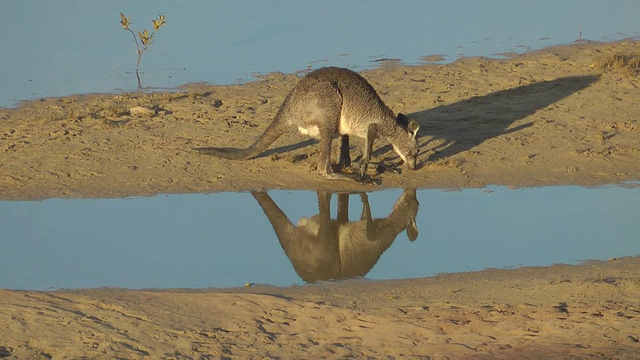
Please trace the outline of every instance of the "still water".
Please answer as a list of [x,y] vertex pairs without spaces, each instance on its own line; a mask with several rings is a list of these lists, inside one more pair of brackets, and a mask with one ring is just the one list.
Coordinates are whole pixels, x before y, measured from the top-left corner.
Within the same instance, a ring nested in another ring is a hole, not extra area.
[[[431,276],[437,273],[560,263],[640,254],[639,232],[640,189],[611,186],[597,188],[557,187],[510,190],[500,187],[449,192],[434,190],[407,191],[393,190],[349,196],[333,194],[330,204],[325,195],[308,192],[230,193],[156,196],[148,198],[81,200],[51,199],[39,202],[0,202],[0,288],[44,289],[113,286],[130,288],[225,287],[254,283],[285,285],[352,276],[381,279]],[[168,23],[159,31],[141,63],[142,84],[152,89],[171,88],[190,82],[231,83],[250,80],[257,74],[275,71],[288,72],[331,65],[362,69],[378,66],[381,59],[397,59],[407,64],[423,63],[423,56],[441,55],[443,64],[464,56],[500,56],[584,39],[602,41],[640,37],[640,2],[632,0],[583,0],[522,2],[459,0],[435,1],[205,1],[146,1],[6,0],[0,1],[0,106],[14,106],[20,100],[77,93],[135,90],[135,48],[130,35],[120,27],[119,12],[131,17],[134,31],[150,28],[152,19],[163,13]]]
[[2,0],[0,7],[0,106],[12,106],[19,100],[92,92],[131,91],[137,88],[134,71],[137,56],[131,34],[120,28],[120,11],[130,17],[135,32],[151,28],[151,19],[163,13],[167,23],[156,35],[141,64],[142,85],[156,89],[176,86],[191,82],[205,82],[223,84],[251,80],[254,74],[278,71],[290,73],[298,70],[331,65],[348,67],[359,70],[378,66],[380,59],[398,59],[407,64],[421,63],[424,56],[441,54],[444,62],[451,62],[462,56],[497,56],[502,53],[517,53],[582,39],[605,41],[640,37],[640,2],[635,0],[501,1],[497,0],[393,1],[374,0],[338,1],[285,0],[276,2],[263,0],[229,1],[196,0],[187,2],[164,0],[152,1]]
[[246,283],[261,283],[282,286],[340,278],[392,279],[429,276],[440,273],[526,266],[539,266],[636,255],[640,254],[640,186],[631,185],[585,188],[572,186],[531,188],[512,190],[502,187],[453,191],[431,190],[393,190],[351,195],[321,194],[305,191],[271,191],[267,193],[238,193],[165,195],[143,198],[111,199],[50,199],[38,202],[0,201],[0,288],[44,290],[62,288],[89,288],[107,286],[131,288],[189,288],[241,286]]

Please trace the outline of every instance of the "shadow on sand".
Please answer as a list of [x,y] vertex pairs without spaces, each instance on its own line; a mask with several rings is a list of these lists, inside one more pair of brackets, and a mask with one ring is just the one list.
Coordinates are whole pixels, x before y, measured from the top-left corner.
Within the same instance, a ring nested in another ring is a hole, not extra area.
[[[497,91],[487,95],[475,97],[451,104],[409,114],[421,124],[419,138],[431,138],[420,145],[423,152],[428,149],[435,152],[431,159],[446,158],[467,151],[492,138],[518,131],[533,125],[532,121],[511,128],[512,124],[566,97],[586,88],[598,80],[599,76],[573,76],[521,86],[515,88]],[[440,139],[442,143],[431,149],[427,146],[432,142]]]
[[[474,97],[448,105],[441,106],[409,114],[408,116],[418,121],[421,126],[418,138],[429,138],[420,144],[421,151],[433,151],[432,160],[446,158],[467,151],[484,142],[495,137],[515,132],[534,125],[531,121],[511,128],[512,124],[566,97],[586,88],[599,79],[599,76],[586,75],[566,77],[520,86],[515,88],[497,91],[487,95]],[[266,150],[255,158],[270,156],[275,153],[284,153],[318,143],[314,138]],[[383,145],[379,141],[374,148],[374,156],[394,151],[390,145]],[[442,143],[429,149],[430,143],[442,139]],[[206,152],[207,148],[199,148]]]

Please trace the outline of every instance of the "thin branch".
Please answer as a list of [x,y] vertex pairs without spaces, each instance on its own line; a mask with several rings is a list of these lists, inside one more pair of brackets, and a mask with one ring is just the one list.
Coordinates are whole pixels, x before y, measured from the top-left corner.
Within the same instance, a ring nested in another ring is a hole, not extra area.
[[[152,39],[156,32],[161,26],[165,24],[165,18],[163,15],[159,15],[158,19],[152,19],[154,30],[150,35],[146,29],[142,32],[138,32],[138,37],[130,28],[130,22],[129,18],[122,13],[119,14],[121,19],[120,23],[123,28],[131,33],[134,39],[134,44],[135,42],[138,57],[136,63],[136,76],[138,83],[138,89],[142,89],[141,81],[139,73],[139,67],[141,60],[143,54],[148,48],[152,41]],[[142,44],[142,47],[139,45]]]

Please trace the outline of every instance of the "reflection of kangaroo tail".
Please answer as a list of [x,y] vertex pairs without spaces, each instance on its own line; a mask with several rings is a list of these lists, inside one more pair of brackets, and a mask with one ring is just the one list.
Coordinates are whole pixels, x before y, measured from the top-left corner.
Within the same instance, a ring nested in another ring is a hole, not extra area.
[[274,228],[278,237],[289,235],[293,230],[294,227],[286,215],[277,205],[266,192],[251,192],[252,196],[255,198]]
[[257,141],[246,149],[234,148],[209,147],[205,148],[195,148],[193,149],[207,155],[212,155],[220,158],[236,160],[249,159],[258,155],[268,148],[272,143],[286,131],[286,126],[276,118],[267,128]]

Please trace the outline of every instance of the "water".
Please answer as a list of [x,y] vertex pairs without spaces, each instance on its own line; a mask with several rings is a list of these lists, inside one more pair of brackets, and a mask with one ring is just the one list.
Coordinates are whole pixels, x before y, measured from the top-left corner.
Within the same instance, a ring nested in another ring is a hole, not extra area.
[[[131,288],[190,288],[243,286],[246,282],[285,286],[336,277],[364,276],[369,279],[393,279],[430,276],[439,273],[525,266],[538,266],[635,255],[640,254],[639,232],[640,188],[636,186],[587,188],[563,186],[511,190],[501,187],[455,191],[427,190],[412,191],[391,190],[369,193],[364,199],[355,193],[348,198],[348,222],[337,220],[338,196],[333,194],[330,205],[331,218],[315,217],[325,206],[316,193],[305,191],[274,191],[259,194],[241,193],[166,195],[143,198],[80,200],[50,199],[38,202],[2,201],[0,207],[0,288],[45,290],[61,288],[90,288],[108,286]],[[376,222],[361,221],[363,201],[369,204],[372,218],[381,219]],[[336,256],[336,238],[346,239],[351,233],[352,242],[345,242],[340,252],[349,256]],[[295,225],[306,225],[307,232],[295,229]],[[326,239],[322,241],[312,235],[320,233]],[[344,195],[339,202],[346,206]]]
[[0,60],[0,106],[11,106],[20,100],[79,93],[135,90],[137,85],[134,72],[136,55],[131,36],[119,26],[119,12],[131,17],[134,31],[151,28],[151,19],[162,13],[168,22],[159,32],[141,64],[143,86],[157,88],[173,87],[190,82],[231,83],[252,79],[253,74],[280,71],[289,73],[309,67],[315,68],[327,65],[345,66],[359,70],[376,66],[381,58],[399,59],[408,64],[420,63],[423,56],[442,54],[448,63],[462,56],[492,56],[507,52],[519,53],[552,45],[570,43],[580,38],[599,41],[607,41],[640,36],[640,2],[632,0],[588,0],[519,2],[462,0],[430,1],[308,1],[288,0],[276,2],[257,0],[239,2],[198,0],[187,3],[165,0],[151,2],[116,0],[112,1],[44,0],[23,1],[3,0],[0,4],[0,46],[3,50]]
[[[422,277],[440,273],[532,265],[546,265],[640,254],[639,231],[640,189],[610,186],[597,188],[557,187],[510,190],[500,187],[453,192],[418,190],[419,208],[399,190],[370,193],[368,199],[373,218],[386,218],[401,198],[405,208],[386,222],[371,222],[376,234],[391,233],[374,241],[352,237],[351,248],[340,249],[328,239],[366,233],[368,221],[360,221],[363,201],[357,194],[349,198],[350,223],[337,220],[337,194],[331,205],[333,220],[313,218],[319,211],[317,193],[275,191],[259,195],[229,193],[157,196],[148,198],[84,200],[51,199],[40,202],[0,202],[0,288],[37,290],[113,286],[130,288],[213,287],[240,286],[248,282],[283,286],[334,277],[364,276],[371,279]],[[21,100],[78,93],[135,90],[135,51],[130,34],[119,27],[119,12],[131,17],[135,31],[152,26],[149,20],[163,13],[168,20],[141,62],[142,84],[153,89],[172,88],[189,82],[230,83],[251,80],[255,74],[277,71],[288,72],[331,65],[362,69],[376,67],[381,59],[398,59],[407,64],[421,63],[424,56],[440,54],[445,64],[463,56],[491,56],[570,43],[579,38],[602,41],[640,37],[640,2],[631,0],[600,1],[589,0],[518,2],[458,0],[454,1],[279,1],[173,1],[135,2],[120,0],[103,2],[34,0],[30,1],[5,0],[0,3],[0,80],[0,106],[11,106]],[[306,249],[273,230],[286,227],[309,244]],[[307,230],[322,230],[325,242],[309,240],[312,232],[293,228],[302,217]],[[280,216],[273,203],[284,211],[293,225],[275,221]],[[313,272],[304,254],[320,254]],[[351,262],[336,256],[337,250],[352,254]],[[415,232],[411,219],[416,209]]]

